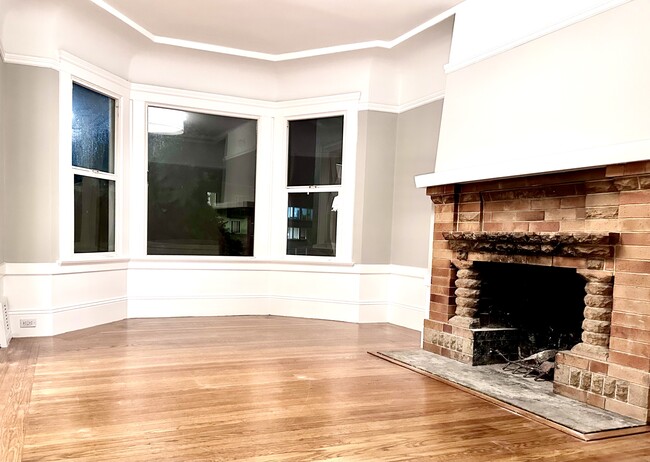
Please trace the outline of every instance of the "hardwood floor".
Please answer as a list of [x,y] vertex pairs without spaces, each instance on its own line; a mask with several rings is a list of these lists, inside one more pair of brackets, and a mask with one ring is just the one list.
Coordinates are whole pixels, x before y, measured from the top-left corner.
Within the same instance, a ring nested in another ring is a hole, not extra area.
[[224,317],[218,318],[132,319],[45,339],[13,339],[10,348],[0,350],[0,394],[4,407],[0,416],[2,461],[224,461],[228,460],[283,461],[335,460],[340,461],[401,461],[406,460],[488,462],[515,461],[650,461],[650,434],[585,443],[543,425],[520,417],[488,402],[367,354],[367,351],[412,348],[419,343],[419,333],[386,324],[361,325],[281,317]]

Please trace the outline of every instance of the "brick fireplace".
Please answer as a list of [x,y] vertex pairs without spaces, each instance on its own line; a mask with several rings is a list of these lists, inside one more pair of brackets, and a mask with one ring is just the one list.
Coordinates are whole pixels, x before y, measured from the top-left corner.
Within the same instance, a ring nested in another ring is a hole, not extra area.
[[[434,204],[433,255],[429,320],[425,320],[423,349],[469,364],[483,364],[496,361],[494,352],[513,348],[511,338],[525,339],[530,348],[558,347],[554,379],[554,392],[607,410],[648,422],[650,416],[650,160],[570,172],[429,187],[427,192]],[[506,307],[496,310],[499,303]]]

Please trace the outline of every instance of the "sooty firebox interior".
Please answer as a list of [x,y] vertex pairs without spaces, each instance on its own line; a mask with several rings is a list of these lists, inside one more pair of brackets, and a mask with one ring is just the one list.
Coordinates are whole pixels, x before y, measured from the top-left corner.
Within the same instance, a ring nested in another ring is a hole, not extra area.
[[585,281],[577,274],[576,269],[515,264],[484,262],[476,262],[475,266],[480,275],[481,285],[478,312],[481,327],[475,338],[475,349],[483,364],[498,362],[503,362],[504,358],[515,359],[548,349],[563,350],[569,349],[581,341],[585,291]]

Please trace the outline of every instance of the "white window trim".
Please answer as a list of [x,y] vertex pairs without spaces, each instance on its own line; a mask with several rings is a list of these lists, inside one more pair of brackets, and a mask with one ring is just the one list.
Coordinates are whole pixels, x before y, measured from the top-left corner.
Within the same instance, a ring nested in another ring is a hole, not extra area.
[[[128,151],[125,136],[127,132],[128,113],[125,109],[125,103],[129,98],[129,84],[107,72],[72,57],[62,58],[59,74],[59,257],[58,263],[110,261],[120,258],[125,254],[125,241],[126,229],[124,207],[124,161]],[[72,97],[73,83],[79,84],[92,90],[115,99],[115,112],[114,169],[113,174],[72,166]],[[74,253],[74,195],[73,178],[76,173],[86,176],[110,180],[115,182],[115,234],[114,251],[106,252]]]
[[[274,205],[272,217],[273,258],[285,261],[306,262],[310,261],[323,262],[353,263],[353,236],[358,128],[358,95],[344,95],[340,99],[331,101],[315,99],[312,104],[291,106],[283,108],[276,120],[276,132],[274,178]],[[343,126],[343,139],[342,176],[340,185],[308,186],[287,186],[288,164],[288,123],[293,120],[300,120],[331,117],[342,115],[344,119]],[[337,221],[336,257],[286,255],[288,226],[287,213],[289,192],[338,192],[339,197]]]
[[[271,149],[272,131],[267,127],[272,126],[271,112],[267,108],[253,104],[241,104],[233,100],[224,101],[214,98],[207,98],[203,94],[187,92],[171,92],[167,88],[157,92],[155,86],[148,90],[140,85],[138,91],[132,93],[132,144],[133,152],[130,170],[132,195],[138,196],[130,203],[131,209],[130,219],[132,244],[130,249],[132,258],[152,260],[159,259],[185,261],[189,259],[200,261],[238,261],[249,260],[268,256],[268,243],[264,237],[268,236],[269,209],[268,202],[264,200],[271,186],[266,175],[259,173],[271,170],[272,153]],[[255,234],[253,256],[173,256],[147,255],[148,215],[148,188],[147,183],[148,161],[148,138],[147,113],[150,106],[207,114],[248,119],[257,121],[256,183],[255,204]]]

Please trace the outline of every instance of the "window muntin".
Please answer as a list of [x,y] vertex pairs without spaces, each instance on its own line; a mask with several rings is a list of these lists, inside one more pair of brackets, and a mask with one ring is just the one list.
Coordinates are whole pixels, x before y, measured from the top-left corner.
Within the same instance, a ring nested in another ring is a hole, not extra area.
[[310,119],[292,120],[288,122],[287,215],[287,237],[286,254],[326,257],[336,257],[337,219],[338,197],[341,190],[343,133],[344,116],[334,116]]
[[72,141],[71,164],[73,173],[74,239],[74,253],[115,252],[115,213],[116,209],[115,198],[116,181],[115,170],[115,124],[117,103],[115,99],[73,82],[72,87]]
[[147,111],[148,121],[148,207],[147,254],[155,255],[253,256],[254,234],[257,120],[216,115],[150,106]]

